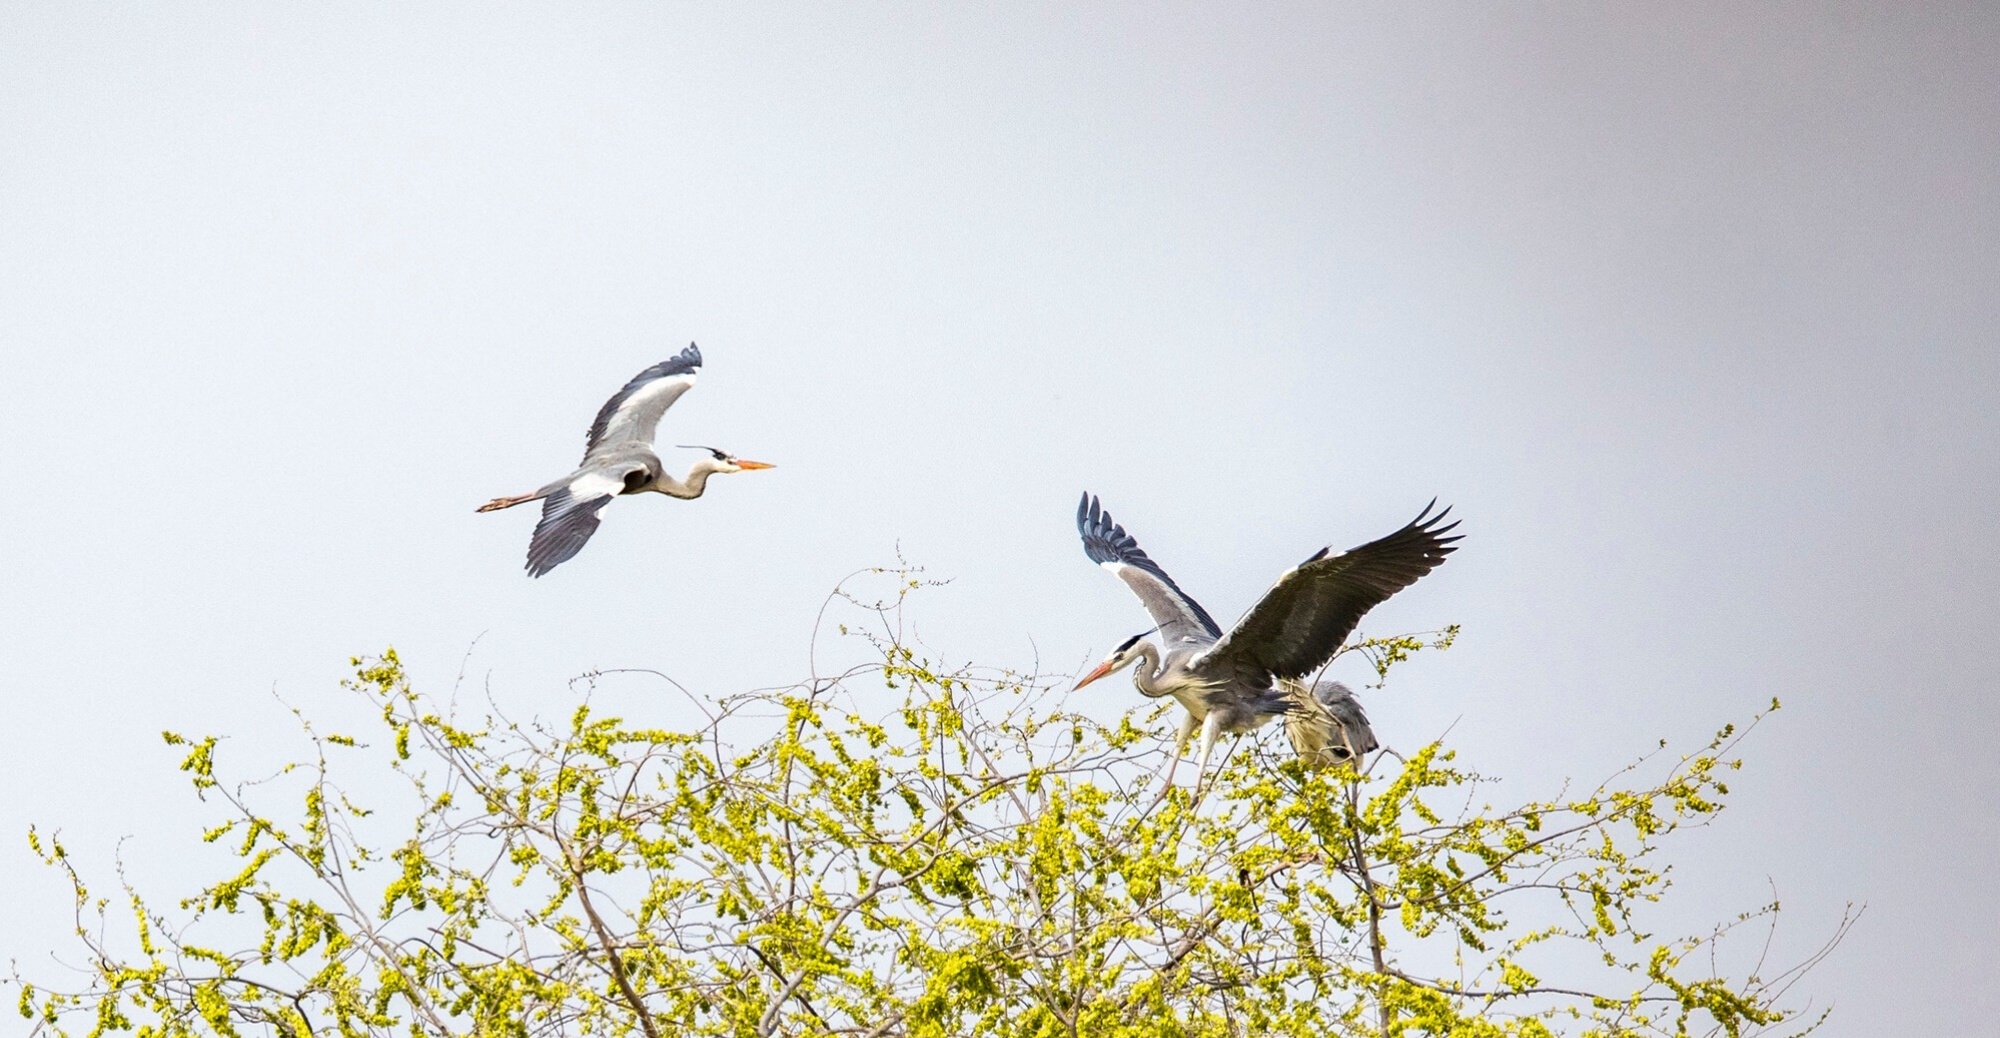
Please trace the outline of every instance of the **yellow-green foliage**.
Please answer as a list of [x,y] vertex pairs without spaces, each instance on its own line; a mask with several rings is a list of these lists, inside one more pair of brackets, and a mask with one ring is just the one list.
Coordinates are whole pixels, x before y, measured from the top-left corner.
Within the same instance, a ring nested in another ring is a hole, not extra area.
[[[469,727],[410,686],[394,651],[358,664],[351,687],[380,710],[380,738],[307,734],[295,792],[235,784],[216,741],[168,735],[197,791],[226,815],[203,836],[238,857],[228,874],[167,912],[126,889],[127,930],[57,841],[34,837],[36,852],[70,878],[82,920],[83,974],[64,984],[20,981],[19,1011],[52,1035],[719,1035],[1048,1036],[1754,1034],[1788,1020],[1774,999],[1789,977],[1714,976],[1710,951],[1730,925],[1682,940],[1641,930],[1640,915],[1667,890],[1656,844],[1720,809],[1736,737],[1727,730],[1658,779],[1505,810],[1477,807],[1475,780],[1442,744],[1378,762],[1373,774],[1305,771],[1286,753],[1245,742],[1200,788],[1161,788],[1162,726],[1129,715],[1108,726],[1066,710],[1060,695],[1024,678],[944,669],[888,639],[873,670],[715,702],[705,723],[678,730],[639,726],[580,707],[555,731],[488,716]],[[410,784],[412,811],[371,816],[342,792],[394,768]],[[1375,660],[1403,659],[1421,643],[1372,642]]]

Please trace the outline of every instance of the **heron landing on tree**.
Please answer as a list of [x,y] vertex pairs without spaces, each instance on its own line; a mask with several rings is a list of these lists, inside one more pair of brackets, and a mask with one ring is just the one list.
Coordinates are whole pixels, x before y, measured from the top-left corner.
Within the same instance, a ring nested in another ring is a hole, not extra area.
[[[1157,627],[1126,640],[1075,685],[1076,689],[1135,664],[1134,685],[1147,697],[1171,696],[1185,708],[1176,747],[1199,730],[1202,772],[1220,735],[1251,731],[1282,715],[1295,750],[1309,766],[1326,767],[1358,759],[1378,746],[1359,703],[1343,684],[1326,680],[1309,687],[1302,681],[1331,659],[1366,612],[1435,568],[1453,551],[1460,536],[1446,536],[1458,523],[1443,524],[1450,508],[1432,515],[1435,500],[1414,520],[1392,534],[1337,555],[1323,549],[1284,574],[1226,635],[1197,601],[1187,594],[1087,492],[1078,506],[1077,527],[1087,556],[1122,579],[1138,596]],[[1157,631],[1162,646],[1145,640]],[[1166,779],[1171,784],[1178,751]]]
[[694,384],[703,359],[693,343],[676,356],[642,371],[602,406],[587,434],[586,453],[580,466],[567,476],[527,494],[496,498],[476,510],[484,513],[541,499],[542,515],[531,538],[525,569],[536,578],[577,554],[599,526],[601,512],[614,496],[653,492],[683,499],[700,498],[711,475],[773,468],[770,464],[737,458],[715,447],[698,447],[709,454],[695,462],[684,480],[668,475],[653,443],[659,422],[667,409]]

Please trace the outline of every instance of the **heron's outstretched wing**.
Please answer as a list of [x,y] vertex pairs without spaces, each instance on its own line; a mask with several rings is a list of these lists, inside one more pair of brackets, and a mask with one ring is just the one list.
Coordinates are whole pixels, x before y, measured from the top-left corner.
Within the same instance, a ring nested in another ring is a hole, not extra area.
[[1239,679],[1255,685],[1278,679],[1298,679],[1321,667],[1339,648],[1366,612],[1429,572],[1455,550],[1459,536],[1444,536],[1459,524],[1441,525],[1450,508],[1431,516],[1434,500],[1415,520],[1388,536],[1334,556],[1324,549],[1285,574],[1216,645],[1194,663],[1205,670],[1232,670]]
[[532,534],[525,567],[532,577],[539,577],[576,555],[599,527],[601,510],[625,488],[627,472],[644,471],[643,465],[585,467],[543,497],[542,516]]
[[588,432],[586,454],[604,444],[634,441],[652,443],[662,415],[681,395],[694,385],[702,360],[698,347],[692,343],[675,357],[649,367],[634,377],[601,408]]
[[1200,605],[1178,587],[1167,573],[1138,546],[1137,542],[1102,509],[1097,498],[1085,492],[1077,513],[1077,527],[1087,556],[1122,579],[1138,596],[1169,646],[1184,641],[1210,642],[1222,635],[1218,625]]

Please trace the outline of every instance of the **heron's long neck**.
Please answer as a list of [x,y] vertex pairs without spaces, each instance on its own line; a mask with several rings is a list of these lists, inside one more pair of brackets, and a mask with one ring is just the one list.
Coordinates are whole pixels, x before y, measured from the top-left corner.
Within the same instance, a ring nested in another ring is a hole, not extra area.
[[1134,649],[1138,658],[1133,671],[1133,681],[1138,690],[1146,696],[1156,698],[1172,694],[1172,689],[1163,684],[1164,670],[1160,653],[1151,642],[1142,642]]
[[678,480],[663,471],[650,488],[658,492],[682,499],[693,499],[702,496],[708,479],[715,471],[709,459],[702,459],[693,466],[685,480]]

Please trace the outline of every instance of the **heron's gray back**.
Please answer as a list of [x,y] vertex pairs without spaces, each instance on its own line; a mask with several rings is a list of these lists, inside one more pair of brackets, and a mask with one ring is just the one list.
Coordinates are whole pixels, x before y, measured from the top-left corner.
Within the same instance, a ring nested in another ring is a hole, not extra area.
[[1287,694],[1275,688],[1249,686],[1222,680],[1196,666],[1209,645],[1207,637],[1200,637],[1166,651],[1166,664],[1162,669],[1162,682],[1172,688],[1174,697],[1199,720],[1219,713],[1221,730],[1233,734],[1249,732],[1294,709]]
[[642,467],[651,478],[664,472],[664,463],[651,443],[640,441],[624,441],[603,444],[589,451],[578,471],[598,470],[602,471],[623,472]]

